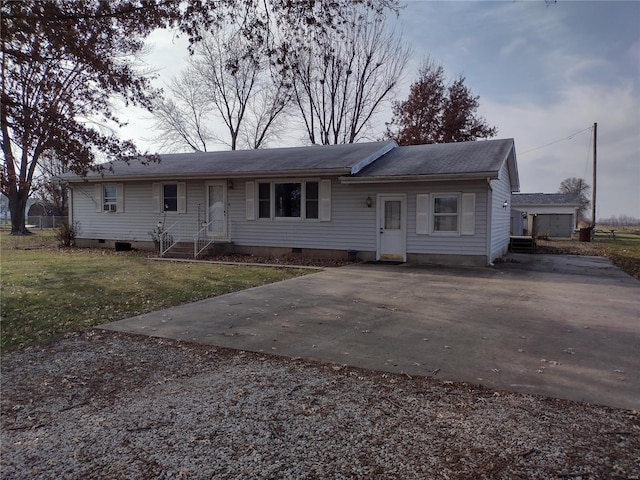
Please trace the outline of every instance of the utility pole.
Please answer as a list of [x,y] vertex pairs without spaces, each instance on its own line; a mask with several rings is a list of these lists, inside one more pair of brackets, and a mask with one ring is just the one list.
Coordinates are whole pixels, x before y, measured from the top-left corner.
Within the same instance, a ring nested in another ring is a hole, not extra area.
[[593,127],[593,179],[592,202],[592,229],[595,228],[596,222],[596,183],[597,161],[597,121]]

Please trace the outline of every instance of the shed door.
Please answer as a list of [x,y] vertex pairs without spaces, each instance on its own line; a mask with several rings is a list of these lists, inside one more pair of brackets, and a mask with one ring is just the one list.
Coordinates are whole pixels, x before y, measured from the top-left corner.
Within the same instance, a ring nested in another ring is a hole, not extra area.
[[207,234],[211,236],[226,238],[227,234],[226,195],[226,182],[207,183]]
[[378,241],[377,260],[402,261],[406,261],[406,195],[379,195],[377,203]]

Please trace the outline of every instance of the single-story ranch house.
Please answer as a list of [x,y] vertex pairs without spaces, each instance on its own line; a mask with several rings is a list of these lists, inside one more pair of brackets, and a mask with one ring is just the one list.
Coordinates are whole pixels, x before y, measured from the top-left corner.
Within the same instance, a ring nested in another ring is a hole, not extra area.
[[159,155],[160,162],[113,162],[101,173],[91,173],[86,176],[66,175],[60,178],[70,186],[70,222],[78,226],[77,246],[101,246],[113,248],[118,244],[143,249],[161,248],[161,253],[168,256],[176,246],[191,246],[192,257],[213,251],[267,255],[299,254],[320,257],[357,257],[363,260],[383,260],[462,265],[488,265],[507,251],[509,245],[511,193],[520,190],[514,143],[512,139],[399,147],[394,141],[323,146]]

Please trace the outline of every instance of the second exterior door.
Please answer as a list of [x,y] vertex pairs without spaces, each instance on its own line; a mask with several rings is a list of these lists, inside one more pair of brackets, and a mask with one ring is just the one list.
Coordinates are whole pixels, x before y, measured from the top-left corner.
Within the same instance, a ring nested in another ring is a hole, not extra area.
[[402,194],[380,194],[377,200],[377,260],[390,261],[406,261],[406,195]]

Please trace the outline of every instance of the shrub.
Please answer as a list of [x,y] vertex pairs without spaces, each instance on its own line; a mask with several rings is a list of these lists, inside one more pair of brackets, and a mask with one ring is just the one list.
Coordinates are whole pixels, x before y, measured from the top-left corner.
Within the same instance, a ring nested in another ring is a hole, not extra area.
[[76,236],[79,232],[79,225],[77,221],[72,224],[67,223],[69,222],[63,221],[60,225],[56,234],[56,239],[60,247],[70,247],[75,245]]

